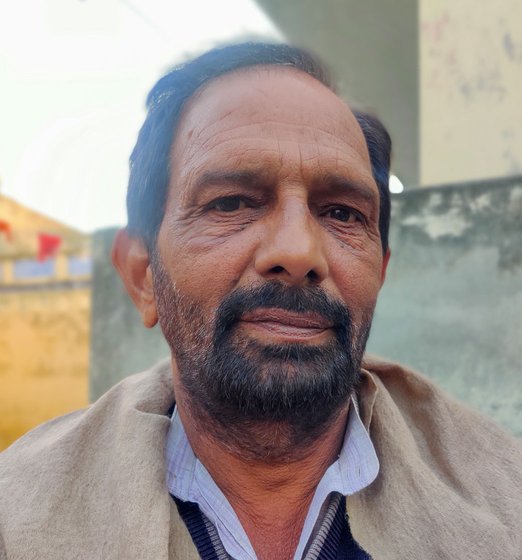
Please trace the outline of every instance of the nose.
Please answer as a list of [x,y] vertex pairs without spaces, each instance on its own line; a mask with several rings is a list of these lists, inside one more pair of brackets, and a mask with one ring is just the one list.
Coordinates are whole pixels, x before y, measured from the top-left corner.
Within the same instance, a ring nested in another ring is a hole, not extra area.
[[303,285],[309,283],[320,283],[328,276],[328,266],[321,238],[320,226],[310,212],[306,201],[294,201],[281,208],[275,210],[273,214],[267,218],[266,228],[255,256],[255,267],[258,274],[268,279],[276,279],[294,285]]

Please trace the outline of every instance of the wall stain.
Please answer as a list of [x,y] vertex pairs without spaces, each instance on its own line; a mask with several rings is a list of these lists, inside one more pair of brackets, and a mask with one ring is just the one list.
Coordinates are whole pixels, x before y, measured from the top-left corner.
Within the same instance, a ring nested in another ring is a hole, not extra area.
[[495,248],[498,253],[498,269],[505,271],[515,271],[522,266],[522,177],[508,181],[504,180],[423,189],[407,192],[394,198],[393,211],[394,233],[399,241],[406,238],[425,246],[449,246],[463,255],[477,248]]
[[516,63],[522,63],[522,43],[515,42],[510,32],[503,33],[502,43],[504,51],[508,59]]

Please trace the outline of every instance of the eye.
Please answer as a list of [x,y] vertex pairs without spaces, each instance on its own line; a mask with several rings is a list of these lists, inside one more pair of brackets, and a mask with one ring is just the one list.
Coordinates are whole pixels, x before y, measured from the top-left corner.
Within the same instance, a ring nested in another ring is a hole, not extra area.
[[324,215],[333,219],[336,220],[348,223],[349,222],[362,221],[362,217],[358,212],[351,208],[345,207],[332,207],[326,211]]
[[209,206],[210,209],[216,210],[220,212],[232,212],[236,211],[241,210],[247,207],[246,203],[241,197],[237,196],[229,196],[214,200]]

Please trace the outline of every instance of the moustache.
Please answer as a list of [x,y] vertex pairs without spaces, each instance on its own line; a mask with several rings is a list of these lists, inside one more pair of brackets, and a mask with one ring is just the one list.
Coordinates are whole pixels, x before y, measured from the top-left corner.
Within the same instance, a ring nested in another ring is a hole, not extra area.
[[243,315],[258,309],[277,308],[296,313],[312,313],[320,316],[332,325],[338,340],[343,344],[348,343],[352,323],[350,311],[346,305],[328,295],[324,290],[318,287],[299,287],[289,286],[277,281],[269,281],[261,285],[248,288],[238,288],[223,299],[216,312],[215,340],[222,340],[238,321],[240,321]]

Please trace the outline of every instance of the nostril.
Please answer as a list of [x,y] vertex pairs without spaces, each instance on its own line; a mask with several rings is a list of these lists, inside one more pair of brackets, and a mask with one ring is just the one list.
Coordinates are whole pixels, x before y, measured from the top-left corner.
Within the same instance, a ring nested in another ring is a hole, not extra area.
[[[315,270],[311,269],[306,275],[306,278],[312,282],[316,282],[320,279],[319,275]],[[276,274],[280,274],[285,272],[285,268],[282,266],[278,265],[276,266],[275,266],[270,269],[270,273]]]

